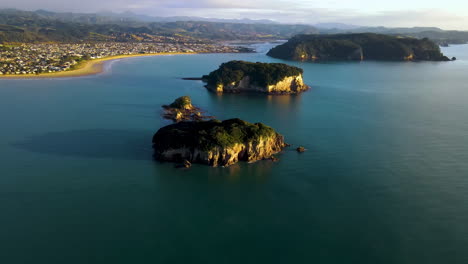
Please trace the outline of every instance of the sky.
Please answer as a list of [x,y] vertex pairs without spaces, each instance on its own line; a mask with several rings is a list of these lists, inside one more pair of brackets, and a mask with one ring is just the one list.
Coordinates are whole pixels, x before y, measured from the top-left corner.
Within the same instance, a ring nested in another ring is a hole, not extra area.
[[283,23],[304,23],[308,24],[325,23],[342,23],[365,26],[411,27],[416,26],[434,26],[446,29],[455,29],[468,30],[468,0],[446,0],[442,1],[428,0],[393,0],[389,1],[365,0],[323,0],[319,1],[313,0],[0,0],[0,8],[16,8],[26,10],[33,10],[42,9],[54,11],[83,12],[89,13],[93,12],[106,11],[120,12],[129,11],[139,14],[158,16],[196,16],[216,18],[234,18],[269,19]]

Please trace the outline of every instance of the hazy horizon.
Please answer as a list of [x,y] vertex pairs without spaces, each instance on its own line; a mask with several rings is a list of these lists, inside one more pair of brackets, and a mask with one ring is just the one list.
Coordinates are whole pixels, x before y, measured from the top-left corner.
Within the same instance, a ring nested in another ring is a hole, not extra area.
[[267,19],[282,23],[316,24],[321,23],[341,23],[362,26],[409,27],[438,27],[443,29],[468,30],[468,4],[457,0],[446,0],[443,5],[440,1],[407,1],[397,0],[387,3],[383,3],[367,0],[341,1],[269,0],[240,0],[235,2],[224,0],[202,0],[198,1],[178,0],[160,0],[156,1],[140,0],[103,0],[99,1],[83,0],[79,1],[59,0],[0,0],[0,8],[13,8],[31,11],[41,9],[58,12],[70,12],[93,13],[107,11],[119,13],[129,11],[135,14],[166,17],[173,16],[193,16],[211,18],[238,19]]

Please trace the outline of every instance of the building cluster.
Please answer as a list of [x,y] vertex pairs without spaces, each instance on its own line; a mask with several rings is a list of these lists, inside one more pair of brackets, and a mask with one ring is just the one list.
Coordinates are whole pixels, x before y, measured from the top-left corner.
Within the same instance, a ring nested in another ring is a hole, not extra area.
[[145,54],[158,53],[232,53],[245,52],[244,48],[228,46],[210,43],[140,43],[118,42],[99,42],[95,43],[63,44],[31,44],[11,45],[7,46],[0,45],[0,75],[11,75],[34,74],[57,72],[71,70],[81,62],[88,60],[103,58],[112,56]]

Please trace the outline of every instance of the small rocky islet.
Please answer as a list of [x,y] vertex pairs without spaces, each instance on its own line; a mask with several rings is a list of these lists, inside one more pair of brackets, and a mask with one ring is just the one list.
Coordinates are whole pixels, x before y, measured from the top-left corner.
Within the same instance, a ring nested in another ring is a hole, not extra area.
[[174,102],[169,105],[163,105],[164,112],[163,113],[163,118],[171,120],[174,122],[189,121],[204,121],[214,119],[214,116],[205,115],[203,111],[199,108],[192,105],[191,97],[187,96],[178,97]]

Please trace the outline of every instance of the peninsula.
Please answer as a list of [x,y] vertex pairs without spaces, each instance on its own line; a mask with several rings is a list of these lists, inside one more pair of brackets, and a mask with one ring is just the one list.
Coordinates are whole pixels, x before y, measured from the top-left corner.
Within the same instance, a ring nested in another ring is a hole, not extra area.
[[210,90],[219,93],[256,92],[270,94],[292,94],[302,92],[310,88],[303,83],[303,70],[299,68],[280,63],[267,63],[239,61],[232,61],[222,64],[219,68],[208,75],[203,76],[202,80],[207,83],[206,87]]
[[236,163],[240,161],[252,162],[264,159],[276,159],[272,156],[281,151],[286,146],[283,136],[279,134],[272,128],[260,123],[253,124],[239,119],[229,119],[221,122],[217,120],[203,121],[180,122],[162,128],[153,136],[153,146],[155,153],[155,158],[162,161],[178,162],[186,164],[197,163],[209,165],[214,167],[221,166],[228,166]]
[[364,33],[360,34],[313,35],[299,35],[294,37],[287,42],[272,49],[266,55],[281,59],[303,61],[356,61],[369,60],[392,61],[449,61],[450,59],[443,55],[438,45],[426,38],[421,39],[369,33]]

